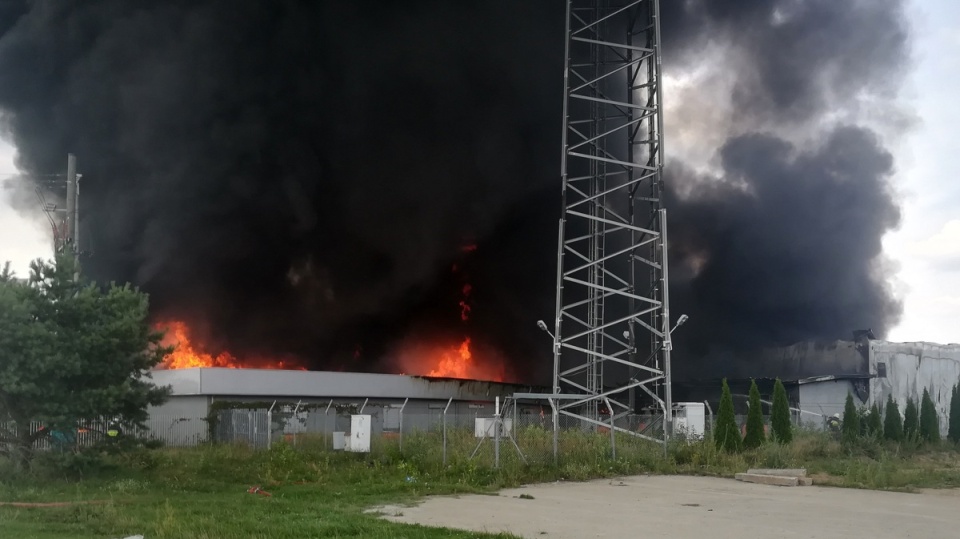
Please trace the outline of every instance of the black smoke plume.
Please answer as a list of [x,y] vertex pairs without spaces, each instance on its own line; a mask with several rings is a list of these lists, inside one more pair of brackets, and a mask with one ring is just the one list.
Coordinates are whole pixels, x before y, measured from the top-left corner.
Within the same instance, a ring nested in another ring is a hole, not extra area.
[[[471,333],[512,359],[517,378],[540,381],[549,367],[549,344],[533,321],[553,318],[564,10],[561,2],[352,2],[223,0],[151,1],[0,1],[0,106],[4,131],[19,150],[19,167],[37,175],[62,172],[67,151],[77,153],[82,174],[84,268],[97,280],[129,280],[149,291],[157,318],[179,318],[202,330],[207,341],[238,354],[302,357],[318,368],[376,369],[393,342],[413,331],[460,332],[460,287],[465,274],[472,280]],[[855,327],[889,328],[899,313],[878,267],[879,239],[899,217],[886,183],[894,164],[879,138],[866,125],[825,126],[835,113],[856,109],[855,95],[892,99],[908,49],[900,1],[780,1],[662,2],[666,73],[683,73],[714,57],[734,83],[713,97],[728,105],[737,121],[715,147],[722,169],[697,173],[674,157],[669,169],[675,274],[673,310],[691,314],[682,361],[691,364],[710,350],[842,336]],[[669,130],[687,136],[698,125],[667,115]]]

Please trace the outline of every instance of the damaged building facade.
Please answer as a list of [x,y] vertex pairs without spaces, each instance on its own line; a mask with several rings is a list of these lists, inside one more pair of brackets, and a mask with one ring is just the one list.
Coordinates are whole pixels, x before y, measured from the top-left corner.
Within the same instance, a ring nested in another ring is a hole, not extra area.
[[[891,395],[903,411],[908,398],[920,403],[924,389],[928,390],[937,410],[942,433],[946,434],[952,387],[960,381],[960,344],[939,344],[919,342],[901,343],[873,339],[869,331],[855,333],[854,340],[825,343],[806,342],[786,347],[764,350],[745,358],[728,359],[727,365],[736,366],[736,372],[723,373],[710,379],[677,383],[674,392],[681,400],[697,401],[705,400],[715,407],[719,401],[721,383],[720,378],[727,376],[739,413],[746,414],[746,399],[751,379],[756,379],[764,401],[766,414],[775,378],[780,378],[785,384],[796,422],[815,428],[823,427],[825,418],[837,414],[842,415],[847,394],[853,395],[856,406],[883,405]],[[751,366],[748,373],[744,373],[744,364]]]
[[941,435],[946,433],[952,389],[960,380],[960,344],[949,344],[945,345],[921,342],[907,343],[900,343],[872,340],[868,342],[869,394],[866,404],[870,405],[874,404],[883,405],[891,394],[902,410],[908,397],[919,403],[925,388],[928,390],[935,405],[940,423]]

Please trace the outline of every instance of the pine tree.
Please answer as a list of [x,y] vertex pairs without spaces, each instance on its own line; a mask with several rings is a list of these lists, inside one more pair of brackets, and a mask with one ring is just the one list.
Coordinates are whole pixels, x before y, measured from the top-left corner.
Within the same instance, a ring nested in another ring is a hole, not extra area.
[[784,444],[789,444],[792,440],[792,424],[790,416],[789,404],[786,391],[782,381],[778,378],[775,383],[773,397],[773,403],[771,413],[771,425],[774,439],[779,443]]
[[927,389],[925,388],[922,396],[920,414],[920,436],[923,441],[931,443],[936,443],[940,441],[940,431],[939,420],[934,403]]
[[744,448],[749,449],[760,447],[765,439],[761,399],[758,387],[754,379],[752,380],[749,392],[749,408],[746,426],[746,433],[743,442]]
[[[148,417],[147,408],[164,402],[169,390],[154,385],[145,373],[160,363],[170,350],[159,345],[163,335],[151,330],[148,320],[148,297],[130,286],[102,287],[76,280],[76,265],[72,256],[61,255],[52,263],[37,260],[31,266],[30,280],[25,283],[15,280],[7,268],[0,272],[0,440],[0,444],[10,447],[18,465],[24,468],[29,466],[37,444],[54,431],[68,432],[77,428],[77,421],[104,416],[120,418],[125,425],[142,426]],[[34,430],[25,427],[32,422],[39,422],[47,428]],[[11,424],[24,427],[13,432],[6,427]]]
[[903,433],[904,431],[904,439],[908,441],[914,441],[918,439],[919,431],[919,413],[916,404],[912,398],[908,398],[905,409],[904,416]]
[[880,411],[878,406],[875,403],[870,409],[867,419],[867,436],[879,438],[882,437],[883,431],[883,426]]
[[899,442],[903,441],[904,437],[903,426],[903,421],[900,415],[898,406],[891,393],[888,398],[887,404],[885,407],[885,414],[883,434],[885,439],[892,441]]
[[949,422],[948,439],[955,443],[960,443],[960,381],[958,384],[954,386],[952,393],[949,415]]
[[860,421],[859,412],[855,406],[853,401],[852,394],[848,393],[846,400],[842,422],[842,440],[846,443],[851,443],[857,440],[860,435]]
[[742,446],[742,441],[735,417],[732,395],[726,379],[722,380],[722,393],[716,421],[714,428],[713,436],[718,449],[730,452],[739,452]]

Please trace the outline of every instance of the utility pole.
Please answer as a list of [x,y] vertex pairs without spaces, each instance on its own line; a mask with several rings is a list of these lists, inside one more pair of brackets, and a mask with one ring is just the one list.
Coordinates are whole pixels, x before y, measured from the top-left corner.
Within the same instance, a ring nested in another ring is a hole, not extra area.
[[67,212],[65,226],[65,240],[72,243],[72,251],[74,255],[75,269],[74,280],[79,282],[79,218],[78,199],[79,193],[78,176],[76,173],[76,156],[71,153],[68,154],[67,173]]

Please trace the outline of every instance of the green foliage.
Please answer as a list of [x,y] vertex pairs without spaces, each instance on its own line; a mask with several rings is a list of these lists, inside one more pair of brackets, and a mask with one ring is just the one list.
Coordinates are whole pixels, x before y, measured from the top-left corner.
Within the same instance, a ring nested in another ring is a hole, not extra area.
[[903,430],[904,434],[904,439],[908,441],[915,441],[919,439],[919,412],[916,404],[912,398],[908,398],[905,409]]
[[732,396],[727,380],[723,378],[722,385],[722,393],[715,426],[713,433],[714,440],[718,449],[731,453],[739,452],[742,447],[742,439],[736,421]]
[[858,410],[854,404],[852,394],[848,393],[845,403],[844,413],[842,420],[842,440],[847,444],[854,443],[860,436],[860,415]]
[[752,380],[749,392],[749,408],[746,425],[746,432],[743,441],[743,447],[747,449],[753,449],[762,445],[765,439],[761,399],[758,387],[754,379]]
[[[385,504],[401,507],[423,496],[487,492],[528,483],[613,477],[643,473],[731,476],[751,468],[806,468],[820,485],[896,490],[960,487],[960,452],[887,446],[874,440],[861,440],[852,446],[843,446],[826,433],[796,430],[791,444],[764,444],[759,448],[732,454],[719,450],[711,440],[674,441],[665,456],[662,446],[625,435],[617,438],[617,459],[609,455],[609,433],[562,431],[560,465],[535,463],[532,441],[548,452],[553,438],[547,429],[523,426],[515,434],[530,463],[525,463],[511,450],[501,451],[501,469],[492,469],[489,443],[475,459],[468,458],[477,445],[471,429],[450,430],[449,464],[442,465],[440,436],[432,432],[410,432],[404,441],[404,455],[386,440],[374,437],[373,453],[366,455],[330,451],[328,443],[274,444],[273,449],[257,451],[242,445],[222,444],[155,450],[140,449],[103,457],[100,463],[69,462],[39,454],[34,468],[19,472],[0,456],[0,500],[29,502],[84,501],[96,500],[104,503],[40,509],[0,506],[0,529],[3,537],[66,537],[88,539],[143,534],[149,538],[191,537],[245,538],[250,537],[479,538],[492,535],[396,524],[364,511]],[[82,481],[73,480],[79,474],[47,473],[52,467],[83,469]],[[255,485],[272,494],[271,498],[246,492]]]
[[934,403],[927,389],[925,388],[922,396],[920,414],[920,438],[925,442],[936,443],[940,441],[940,433],[939,420]]
[[951,396],[951,401],[949,411],[948,426],[949,424],[948,435],[948,439],[955,443],[960,443],[960,381],[954,387]]
[[793,438],[793,427],[790,415],[789,404],[786,390],[781,380],[778,377],[775,382],[774,389],[771,414],[771,424],[773,437],[778,443],[787,444],[791,442]]
[[865,406],[862,406],[857,408],[859,427],[859,436],[864,438],[868,436],[868,430],[869,408]]
[[904,440],[903,422],[896,402],[891,394],[888,399],[885,409],[885,414],[883,430],[883,435],[886,440],[900,442]]
[[[147,418],[146,407],[162,403],[168,391],[155,386],[144,373],[159,363],[169,350],[158,345],[162,335],[151,330],[147,321],[148,303],[146,295],[128,286],[99,287],[74,280],[74,260],[68,256],[60,256],[54,263],[34,262],[27,283],[16,281],[8,271],[0,272],[0,423],[13,423],[17,432],[0,430],[0,442],[12,443],[24,464],[30,460],[33,443],[52,430],[75,431],[80,420],[101,417],[119,418],[128,425],[142,424]],[[39,422],[46,428],[32,435],[27,427],[33,421]]]
[[867,434],[872,437],[881,438],[883,434],[883,425],[879,408],[875,403],[870,409],[867,419]]

